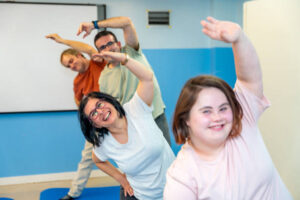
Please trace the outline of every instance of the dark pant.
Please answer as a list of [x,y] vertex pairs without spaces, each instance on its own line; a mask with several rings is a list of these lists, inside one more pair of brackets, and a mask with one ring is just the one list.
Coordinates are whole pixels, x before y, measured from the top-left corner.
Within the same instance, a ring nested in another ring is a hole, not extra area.
[[161,130],[163,132],[163,136],[164,136],[166,140],[169,144],[171,147],[171,143],[169,129],[168,124],[165,113],[164,111],[162,114],[155,118],[155,121],[157,125]]
[[126,198],[124,195],[124,189],[121,185],[120,187],[120,200],[139,200],[133,195],[134,196],[130,196],[127,194]]

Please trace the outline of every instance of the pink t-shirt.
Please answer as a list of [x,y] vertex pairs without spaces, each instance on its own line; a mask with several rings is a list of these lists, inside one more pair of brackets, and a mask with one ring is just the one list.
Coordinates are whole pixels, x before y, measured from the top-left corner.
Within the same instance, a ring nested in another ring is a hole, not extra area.
[[167,200],[227,200],[287,200],[292,199],[291,195],[282,181],[273,163],[264,143],[257,124],[258,119],[265,109],[270,105],[267,99],[264,97],[260,99],[249,91],[238,80],[234,89],[238,100],[243,108],[242,131],[240,136],[227,139],[225,147],[219,155],[214,161],[208,161],[202,160],[188,143],[185,143],[178,154],[176,159],[169,168],[167,174],[167,180],[164,192],[164,199]]

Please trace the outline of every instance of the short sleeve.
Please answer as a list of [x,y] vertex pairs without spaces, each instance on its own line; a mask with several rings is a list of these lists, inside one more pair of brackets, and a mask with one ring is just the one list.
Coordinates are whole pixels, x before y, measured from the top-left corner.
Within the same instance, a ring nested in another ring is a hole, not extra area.
[[264,95],[261,99],[255,95],[244,86],[241,82],[237,80],[234,89],[236,96],[243,110],[243,118],[250,124],[257,124],[257,122],[262,113],[270,106],[270,103],[266,97]]
[[140,46],[138,50],[136,50],[130,46],[129,45],[125,45],[122,50],[122,51],[126,53],[131,57],[141,56],[142,54],[141,47],[140,49]]
[[132,98],[128,103],[124,104],[124,109],[129,113],[132,115],[141,115],[147,113],[151,114],[152,116],[153,105],[149,106],[141,99],[137,93],[136,91],[134,95]]
[[109,159],[104,152],[103,148],[102,147],[102,146],[98,147],[94,147],[93,151],[94,153],[97,157],[99,159],[102,161],[105,161]]

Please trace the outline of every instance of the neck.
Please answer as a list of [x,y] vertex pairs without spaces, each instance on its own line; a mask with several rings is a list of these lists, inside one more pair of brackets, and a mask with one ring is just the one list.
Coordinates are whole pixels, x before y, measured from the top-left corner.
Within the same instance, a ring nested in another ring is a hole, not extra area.
[[208,161],[212,161],[216,159],[220,153],[224,148],[225,147],[225,143],[226,141],[218,145],[214,146],[206,145],[202,144],[198,144],[189,139],[188,142],[199,156],[200,156],[201,159]]
[[125,116],[121,117],[123,118],[118,118],[112,126],[108,128],[109,132],[114,135],[116,135],[124,133],[125,130],[127,133],[127,121]]
[[82,73],[86,72],[89,67],[90,60],[84,59],[84,70],[80,73]]
[[126,144],[128,141],[128,129],[126,117],[122,117],[112,128],[109,128],[109,130],[111,134],[115,139],[117,141],[121,144]]
[[113,68],[120,64],[119,62],[111,62],[107,64],[108,68]]

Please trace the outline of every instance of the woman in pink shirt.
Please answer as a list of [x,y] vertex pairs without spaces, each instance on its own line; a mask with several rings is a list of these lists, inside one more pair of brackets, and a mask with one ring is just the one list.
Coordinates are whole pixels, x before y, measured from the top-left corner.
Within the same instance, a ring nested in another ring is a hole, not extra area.
[[183,145],[175,160],[167,171],[167,181],[164,192],[164,200],[186,200],[203,199],[208,200],[212,199],[221,200],[264,200],[268,199],[277,200],[288,200],[292,198],[280,177],[273,163],[265,145],[257,125],[259,117],[270,104],[263,93],[262,74],[257,54],[253,46],[238,24],[226,21],[219,21],[209,16],[206,21],[201,21],[203,28],[203,33],[213,39],[232,44],[236,70],[237,80],[233,90],[225,81],[213,76],[198,76],[189,80],[182,90],[176,106],[173,123],[173,130],[176,142]]

